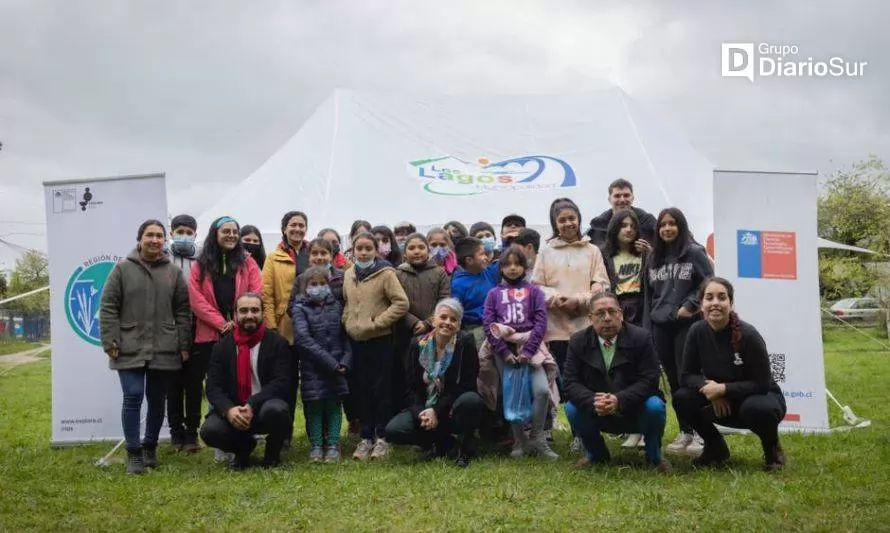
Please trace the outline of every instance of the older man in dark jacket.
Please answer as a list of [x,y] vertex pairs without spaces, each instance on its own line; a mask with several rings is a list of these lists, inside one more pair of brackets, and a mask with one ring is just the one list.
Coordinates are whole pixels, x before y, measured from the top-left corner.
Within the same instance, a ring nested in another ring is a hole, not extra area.
[[261,295],[245,292],[235,301],[235,317],[237,325],[231,335],[224,336],[213,348],[206,384],[206,395],[212,409],[201,428],[201,437],[207,445],[236,455],[230,466],[234,469],[245,469],[249,464],[249,457],[256,445],[254,434],[267,434],[263,466],[275,466],[279,463],[281,450],[285,439],[291,435],[292,429],[289,400],[294,361],[293,353],[286,339],[272,331],[266,330],[263,321]]
[[610,455],[601,433],[642,433],[645,439],[646,460],[662,472],[668,471],[671,465],[662,457],[661,444],[666,418],[666,405],[658,389],[659,367],[650,335],[646,330],[623,322],[621,308],[616,297],[610,293],[600,293],[592,299],[590,311],[592,326],[571,335],[564,372],[564,389],[567,397],[566,412],[574,433],[580,436],[587,454],[578,462],[578,466],[609,462]]

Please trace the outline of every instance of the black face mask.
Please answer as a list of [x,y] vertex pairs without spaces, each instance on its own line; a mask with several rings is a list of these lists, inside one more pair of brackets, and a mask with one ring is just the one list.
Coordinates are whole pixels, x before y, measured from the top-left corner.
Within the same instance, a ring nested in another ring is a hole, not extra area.
[[258,244],[250,243],[242,243],[243,248],[249,252],[251,256],[255,258],[261,255],[264,251],[262,245]]

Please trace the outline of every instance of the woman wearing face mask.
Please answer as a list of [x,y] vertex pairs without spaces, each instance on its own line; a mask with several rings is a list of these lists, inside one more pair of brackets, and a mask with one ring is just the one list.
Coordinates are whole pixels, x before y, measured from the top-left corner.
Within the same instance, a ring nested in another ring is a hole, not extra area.
[[352,223],[349,235],[349,243],[350,247],[345,252],[346,257],[351,261],[354,261],[354,243],[356,236],[361,233],[370,232],[372,227],[372,225],[367,220],[357,219]]
[[246,225],[242,227],[240,232],[242,245],[247,252],[251,254],[261,270],[263,269],[265,262],[266,254],[261,233],[256,226]]
[[338,232],[330,228],[325,228],[318,233],[317,237],[325,239],[331,244],[333,257],[332,263],[333,267],[344,271],[349,269],[352,265],[352,263],[342,251],[341,246],[341,238]]
[[470,229],[470,235],[478,239],[482,242],[486,254],[488,255],[490,263],[494,262],[498,249],[498,240],[493,227],[485,221],[474,223]]
[[[235,326],[234,317],[234,307],[237,296],[245,292],[258,292],[262,286],[260,270],[254,260],[241,245],[238,223],[230,217],[220,217],[213,222],[206,238],[198,262],[191,268],[189,288],[190,305],[195,318],[194,354],[189,361],[189,369],[184,388],[185,395],[184,438],[183,451],[197,451],[197,433],[201,415],[202,385],[209,365],[212,348],[221,335],[229,334]],[[180,431],[178,422],[184,419],[179,412],[170,417],[171,435]]]
[[454,245],[449,233],[445,230],[441,228],[433,228],[427,234],[427,240],[429,244],[429,251],[431,260],[436,264],[442,267],[447,275],[451,276],[454,271],[457,267],[457,257],[454,251]]
[[267,328],[276,331],[293,344],[292,322],[287,311],[296,276],[308,269],[309,263],[308,243],[304,239],[307,233],[308,218],[304,212],[292,211],[285,214],[281,221],[282,240],[269,256],[263,269],[263,285],[262,289],[264,313],[264,320]]
[[443,268],[430,261],[428,241],[422,234],[414,233],[405,238],[405,261],[396,270],[397,277],[408,298],[409,309],[399,322],[395,331],[395,346],[396,362],[393,375],[394,410],[399,411],[403,407],[404,393],[405,360],[411,338],[415,336],[425,334],[432,330],[432,325],[429,319],[433,314],[436,303],[451,296],[450,280]]
[[675,410],[689,420],[704,442],[704,451],[692,461],[695,466],[721,466],[729,459],[729,448],[714,423],[729,427],[750,429],[760,438],[764,457],[764,469],[771,472],[780,470],[785,466],[786,458],[779,442],[778,427],[787,412],[784,395],[772,376],[768,351],[763,338],[754,326],[740,320],[733,309],[734,291],[730,281],[715,277],[705,281],[697,293],[705,319],[690,326],[685,345],[681,373],[681,388],[672,396]]
[[374,226],[371,231],[377,241],[379,258],[390,263],[391,266],[398,267],[403,261],[402,253],[397,246],[394,233],[386,226]]
[[[704,249],[693,240],[684,214],[678,208],[668,208],[661,211],[657,218],[655,243],[647,261],[647,269],[643,276],[643,290],[645,298],[644,327],[652,332],[655,349],[667,378],[672,396],[680,386],[679,375],[683,351],[690,326],[701,318],[698,290],[702,282],[713,274],[712,266]],[[692,456],[700,455],[704,443],[694,435],[693,423],[681,412],[676,412],[681,433],[665,448],[667,452]]]

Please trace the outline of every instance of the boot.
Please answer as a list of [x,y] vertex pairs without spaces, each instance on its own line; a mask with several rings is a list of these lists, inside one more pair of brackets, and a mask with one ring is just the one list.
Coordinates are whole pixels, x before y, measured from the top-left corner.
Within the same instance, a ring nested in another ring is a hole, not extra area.
[[128,450],[127,452],[128,458],[126,468],[126,472],[129,474],[141,474],[144,472],[143,453],[141,449],[134,451]]
[[283,443],[279,441],[277,442],[274,440],[267,437],[262,464],[263,468],[270,468],[278,466],[280,463],[280,458],[283,446]]
[[159,465],[157,457],[157,452],[156,445],[146,446],[148,445],[143,445],[142,452],[142,463],[145,468],[157,468]]
[[510,457],[516,459],[521,458],[525,455],[528,439],[521,424],[511,424],[511,428],[513,435],[513,444]]
[[554,452],[547,441],[545,433],[541,430],[533,430],[527,443],[526,450],[550,461],[554,461],[559,459],[559,455]]
[[705,442],[702,453],[697,457],[693,459],[692,463],[694,467],[722,467],[730,457],[730,452],[722,435],[720,435],[712,442]]
[[764,470],[768,472],[776,472],[782,470],[787,462],[782,448],[779,442],[777,441],[772,445],[763,445],[765,463],[764,464]]

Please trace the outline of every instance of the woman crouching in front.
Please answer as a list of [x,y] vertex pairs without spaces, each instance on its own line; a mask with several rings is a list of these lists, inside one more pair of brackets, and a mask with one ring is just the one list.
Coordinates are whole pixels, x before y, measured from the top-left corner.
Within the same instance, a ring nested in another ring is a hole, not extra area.
[[406,370],[406,409],[394,417],[387,425],[385,431],[387,440],[396,444],[412,444],[421,446],[430,457],[443,457],[456,448],[456,466],[467,467],[475,450],[475,432],[481,422],[483,402],[476,390],[479,360],[473,335],[460,330],[463,311],[460,301],[447,297],[436,304],[432,322],[432,331],[413,338],[408,351]]
[[702,283],[699,294],[704,319],[692,325],[687,336],[680,379],[682,385],[672,398],[675,411],[686,415],[704,441],[703,453],[692,462],[696,466],[721,466],[729,457],[729,448],[714,423],[729,427],[749,429],[760,438],[764,455],[764,470],[777,471],[785,466],[785,457],[778,438],[778,427],[786,412],[786,404],[782,391],[772,377],[767,349],[764,340],[754,326],[741,320],[733,310],[734,291],[730,281],[713,276]]

